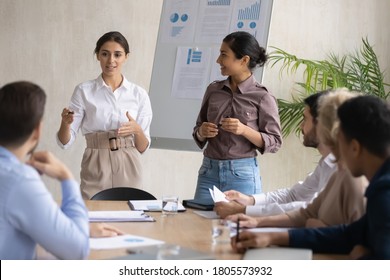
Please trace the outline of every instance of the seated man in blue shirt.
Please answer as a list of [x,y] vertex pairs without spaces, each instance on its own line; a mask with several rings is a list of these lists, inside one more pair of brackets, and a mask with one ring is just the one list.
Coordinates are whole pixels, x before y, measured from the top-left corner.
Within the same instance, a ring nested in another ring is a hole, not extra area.
[[340,120],[340,131],[339,136],[340,152],[352,174],[358,176],[365,175],[370,182],[365,194],[367,199],[366,214],[356,222],[346,225],[320,228],[300,229],[289,230],[288,232],[259,233],[247,232],[240,233],[238,243],[233,237],[232,242],[233,248],[240,251],[250,247],[265,247],[273,245],[287,246],[312,249],[315,253],[350,254],[352,258],[381,259],[390,259],[390,106],[377,97],[371,96],[360,96],[344,102],[338,110],[338,116]]
[[[38,244],[60,259],[83,259],[89,255],[89,231],[87,210],[81,197],[79,185],[74,179],[69,169],[49,152],[34,152],[41,136],[43,115],[46,98],[44,91],[38,86],[29,82],[15,82],[3,86],[0,90],[0,227],[0,259],[35,259],[36,244]],[[60,209],[54,200],[42,181],[39,173],[47,175],[60,181],[62,189],[62,203]]]

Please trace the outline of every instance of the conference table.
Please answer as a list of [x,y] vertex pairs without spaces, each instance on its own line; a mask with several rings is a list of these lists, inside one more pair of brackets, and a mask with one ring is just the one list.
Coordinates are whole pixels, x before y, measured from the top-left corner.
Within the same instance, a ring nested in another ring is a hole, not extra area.
[[[154,218],[156,222],[116,222],[110,223],[121,230],[126,234],[140,236],[163,241],[167,244],[174,244],[187,249],[194,250],[217,260],[241,260],[244,255],[233,251],[229,242],[213,244],[212,237],[212,224],[211,220],[200,216],[194,213],[194,210],[187,208],[186,212],[180,212],[174,215],[164,216],[159,212],[148,212],[148,214]],[[126,201],[108,201],[86,200],[85,204],[90,211],[115,211],[130,210]],[[92,260],[107,259],[115,259],[127,256],[128,254],[126,247],[119,249],[111,249],[91,250],[88,259]],[[313,260],[333,260],[348,259],[348,255],[313,254]],[[55,257],[39,246],[37,248],[37,259],[55,259]]]
[[[237,259],[241,259],[242,255],[234,252],[231,247],[230,243],[225,243],[213,244],[211,230],[211,220],[200,216],[194,213],[192,209],[188,209],[184,212],[179,212],[174,215],[162,216],[161,212],[148,212],[148,214],[154,218],[156,222],[126,222],[110,223],[128,234],[151,238],[163,241],[166,243],[179,245],[181,247],[199,251],[218,259],[228,259],[232,260]],[[113,211],[124,210],[130,210],[126,201],[107,201],[87,200],[86,205],[90,211],[96,211],[109,210]],[[127,251],[124,247],[123,249],[97,250],[92,250],[88,259],[107,259],[114,258],[126,255]]]
[[[232,250],[230,243],[213,244],[211,230],[212,226],[211,219],[207,219],[198,215],[191,209],[188,209],[184,212],[180,212],[174,215],[168,216],[164,216],[159,212],[149,212],[148,214],[156,220],[155,222],[129,222],[111,223],[115,226],[128,234],[141,236],[164,241],[166,243],[179,245],[180,247],[187,248],[205,253],[219,260],[237,260],[242,259],[242,254],[237,253]],[[97,201],[87,200],[86,205],[90,211],[94,211],[109,210],[113,211],[124,210],[130,210],[126,201]],[[128,254],[125,248],[120,249],[100,250],[92,250],[88,259],[109,259],[124,256]],[[332,260],[337,259],[347,259],[349,256],[341,255],[313,254],[313,259],[319,259],[323,260],[328,259]]]

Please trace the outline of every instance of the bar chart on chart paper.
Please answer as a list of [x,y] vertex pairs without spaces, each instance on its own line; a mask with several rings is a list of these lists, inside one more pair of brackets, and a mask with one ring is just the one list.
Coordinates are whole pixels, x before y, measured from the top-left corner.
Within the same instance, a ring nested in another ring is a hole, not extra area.
[[207,4],[209,6],[220,6],[229,5],[231,4],[231,0],[209,0]]
[[236,4],[233,17],[232,16],[231,29],[233,31],[245,31],[250,33],[256,37],[257,31],[259,27],[260,14],[261,4],[260,0],[243,0],[235,2]]
[[191,50],[193,49],[188,49],[187,64],[188,65],[192,63],[200,63],[201,61],[202,55],[202,51],[196,50],[197,49]]
[[222,40],[229,32],[230,25],[232,12],[233,0],[203,0],[199,2],[199,6],[197,22],[196,30],[195,41],[199,43],[215,44],[219,44]]
[[250,7],[248,7],[242,8],[238,10],[238,20],[258,20],[260,15],[260,2],[252,4]]
[[176,55],[171,92],[172,96],[176,98],[197,99],[201,99],[208,82],[209,81],[210,65],[211,47],[184,47],[178,46]]

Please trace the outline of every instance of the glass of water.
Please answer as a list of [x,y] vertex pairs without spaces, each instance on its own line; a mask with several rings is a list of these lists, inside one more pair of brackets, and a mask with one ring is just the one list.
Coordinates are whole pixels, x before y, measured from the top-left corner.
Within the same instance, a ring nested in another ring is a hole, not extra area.
[[158,247],[157,257],[155,257],[159,260],[172,259],[176,259],[179,257],[180,251],[180,247],[179,245],[171,244],[163,244]]
[[169,215],[173,215],[177,213],[178,211],[178,203],[179,199],[178,196],[174,195],[163,195],[162,200],[162,214],[165,216]]
[[226,220],[222,219],[213,219],[212,222],[212,240],[213,244],[217,244],[228,243],[230,242],[231,230],[231,221]]

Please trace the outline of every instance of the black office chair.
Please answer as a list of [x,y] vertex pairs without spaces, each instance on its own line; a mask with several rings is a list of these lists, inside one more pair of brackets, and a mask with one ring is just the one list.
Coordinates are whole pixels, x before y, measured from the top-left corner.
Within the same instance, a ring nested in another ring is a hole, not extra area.
[[91,199],[92,200],[109,200],[118,201],[139,200],[155,200],[157,199],[153,195],[148,192],[141,189],[134,188],[130,187],[115,187],[107,189],[106,189],[99,192],[94,195]]

